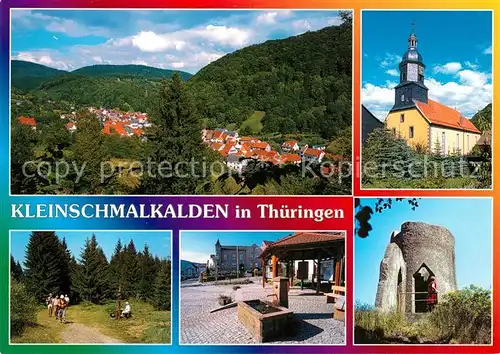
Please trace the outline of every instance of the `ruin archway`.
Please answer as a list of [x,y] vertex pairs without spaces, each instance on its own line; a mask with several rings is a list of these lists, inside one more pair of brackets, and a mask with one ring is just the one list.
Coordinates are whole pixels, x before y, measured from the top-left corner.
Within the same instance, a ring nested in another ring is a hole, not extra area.
[[426,302],[428,287],[428,279],[430,276],[434,276],[434,274],[430,268],[423,262],[419,269],[413,275],[413,289],[414,295],[413,297],[414,301],[413,306],[414,313],[423,313],[428,311],[427,303]]

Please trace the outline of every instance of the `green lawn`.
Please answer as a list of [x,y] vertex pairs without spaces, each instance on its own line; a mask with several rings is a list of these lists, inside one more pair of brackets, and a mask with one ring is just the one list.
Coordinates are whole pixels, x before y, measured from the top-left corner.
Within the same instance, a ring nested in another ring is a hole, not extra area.
[[263,128],[262,119],[264,117],[265,113],[266,112],[256,111],[247,120],[243,121],[240,127],[240,131],[246,128],[247,126],[252,132],[253,133],[257,133],[261,132]]
[[[109,314],[115,311],[115,302],[110,302],[103,305],[96,305],[88,303],[83,303],[78,305],[70,306],[67,313],[67,321],[82,324],[96,329],[104,335],[117,339],[126,343],[171,343],[171,313],[168,311],[156,311],[151,304],[135,300],[129,300],[133,311],[133,318],[126,320],[118,320],[111,318]],[[60,335],[63,330],[65,325],[57,321],[53,318],[49,318],[45,308],[39,311],[37,318],[37,324],[27,328],[22,336],[12,338],[12,343],[61,343]]]

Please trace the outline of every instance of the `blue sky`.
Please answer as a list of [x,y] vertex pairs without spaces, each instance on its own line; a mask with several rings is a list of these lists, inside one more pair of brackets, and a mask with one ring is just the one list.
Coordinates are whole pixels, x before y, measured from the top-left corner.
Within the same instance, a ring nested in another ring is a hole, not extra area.
[[275,241],[292,233],[294,231],[274,232],[226,232],[221,231],[217,232],[182,232],[181,235],[181,252],[180,250],[181,259],[196,262],[204,263],[209,259],[209,255],[215,253],[215,244],[219,238],[221,245],[228,245],[249,246],[254,243],[260,247],[263,241]]
[[[171,256],[171,234],[169,231],[153,232],[132,231],[128,232],[119,231],[99,232],[86,231],[82,232],[76,231],[68,231],[64,232],[56,231],[56,235],[61,239],[65,238],[69,249],[74,256],[79,260],[81,252],[85,244],[85,240],[95,234],[98,243],[103,249],[109,261],[114,251],[116,244],[119,238],[123,244],[128,243],[133,240],[137,251],[143,250],[145,244],[148,245],[150,253],[161,258],[166,258]],[[24,260],[26,248],[28,244],[31,232],[19,231],[13,231],[11,235],[11,253],[17,261],[22,264]]]
[[84,66],[98,64],[141,64],[164,68],[178,69],[194,73],[202,67],[226,54],[246,46],[272,39],[283,38],[341,23],[337,11],[300,11],[278,10],[255,11],[161,10],[150,11],[142,10],[98,10],[21,10],[12,10],[12,58],[34,62],[64,70],[71,70]]
[[[355,300],[374,305],[379,275],[379,268],[392,232],[400,229],[402,223],[408,221],[419,221],[446,227],[455,237],[456,269],[457,282],[459,288],[473,284],[490,289],[492,276],[492,204],[491,199],[485,198],[421,198],[419,202],[419,207],[412,211],[406,200],[393,204],[393,208],[380,214],[373,214],[370,222],[373,229],[367,238],[355,237]],[[362,205],[374,206],[377,199],[362,198]]]
[[399,81],[398,65],[407,48],[407,41],[412,28],[412,22],[415,21],[415,32],[418,38],[418,49],[426,65],[425,74],[425,82],[429,90],[429,97],[449,106],[456,108],[465,116],[470,118],[475,113],[492,101],[492,13],[487,11],[362,11],[362,101],[379,119],[383,120],[394,103],[394,87]]

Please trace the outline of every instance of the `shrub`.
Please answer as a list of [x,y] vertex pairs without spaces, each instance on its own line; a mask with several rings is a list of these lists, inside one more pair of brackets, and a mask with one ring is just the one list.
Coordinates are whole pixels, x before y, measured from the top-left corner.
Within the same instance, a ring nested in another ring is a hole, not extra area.
[[26,327],[31,324],[36,323],[37,311],[37,306],[36,299],[26,291],[25,285],[11,278],[10,314],[10,319],[11,335],[21,335]]
[[460,343],[489,344],[491,341],[491,291],[472,285],[464,289],[451,292],[442,296],[438,305],[433,313],[430,319],[441,332],[442,336],[452,341]]

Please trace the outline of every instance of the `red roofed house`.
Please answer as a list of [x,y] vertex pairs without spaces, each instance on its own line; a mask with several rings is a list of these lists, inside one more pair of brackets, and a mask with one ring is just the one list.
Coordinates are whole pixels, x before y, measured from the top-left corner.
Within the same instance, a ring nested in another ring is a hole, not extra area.
[[326,153],[322,150],[310,148],[306,148],[303,153],[303,157],[305,161],[312,162],[321,162],[325,154]]
[[264,142],[254,142],[249,144],[249,146],[253,149],[259,150],[263,150],[267,152],[271,151],[271,147],[268,143]]
[[476,144],[481,136],[481,131],[475,127],[472,122],[455,109],[428,98],[428,89],[424,83],[424,72],[425,66],[421,56],[417,50],[417,36],[412,32],[408,40],[408,48],[399,65],[400,75],[400,82],[395,88],[395,103],[385,119],[386,128],[407,140],[409,145],[415,147],[423,147],[430,151],[444,155],[455,153],[468,154]]
[[291,151],[298,151],[299,149],[298,141],[294,140],[288,140],[290,141],[285,141],[282,145],[283,152],[284,151],[288,152]]
[[68,122],[65,126],[67,130],[71,133],[72,133],[77,130],[77,129],[76,125],[72,122]]
[[288,164],[286,163],[295,164],[300,164],[302,160],[299,154],[296,154],[284,153],[281,155],[282,163]]
[[35,118],[31,117],[27,117],[21,116],[19,117],[18,118],[18,123],[22,125],[31,126],[32,128],[32,129],[36,130],[37,123],[36,122]]

